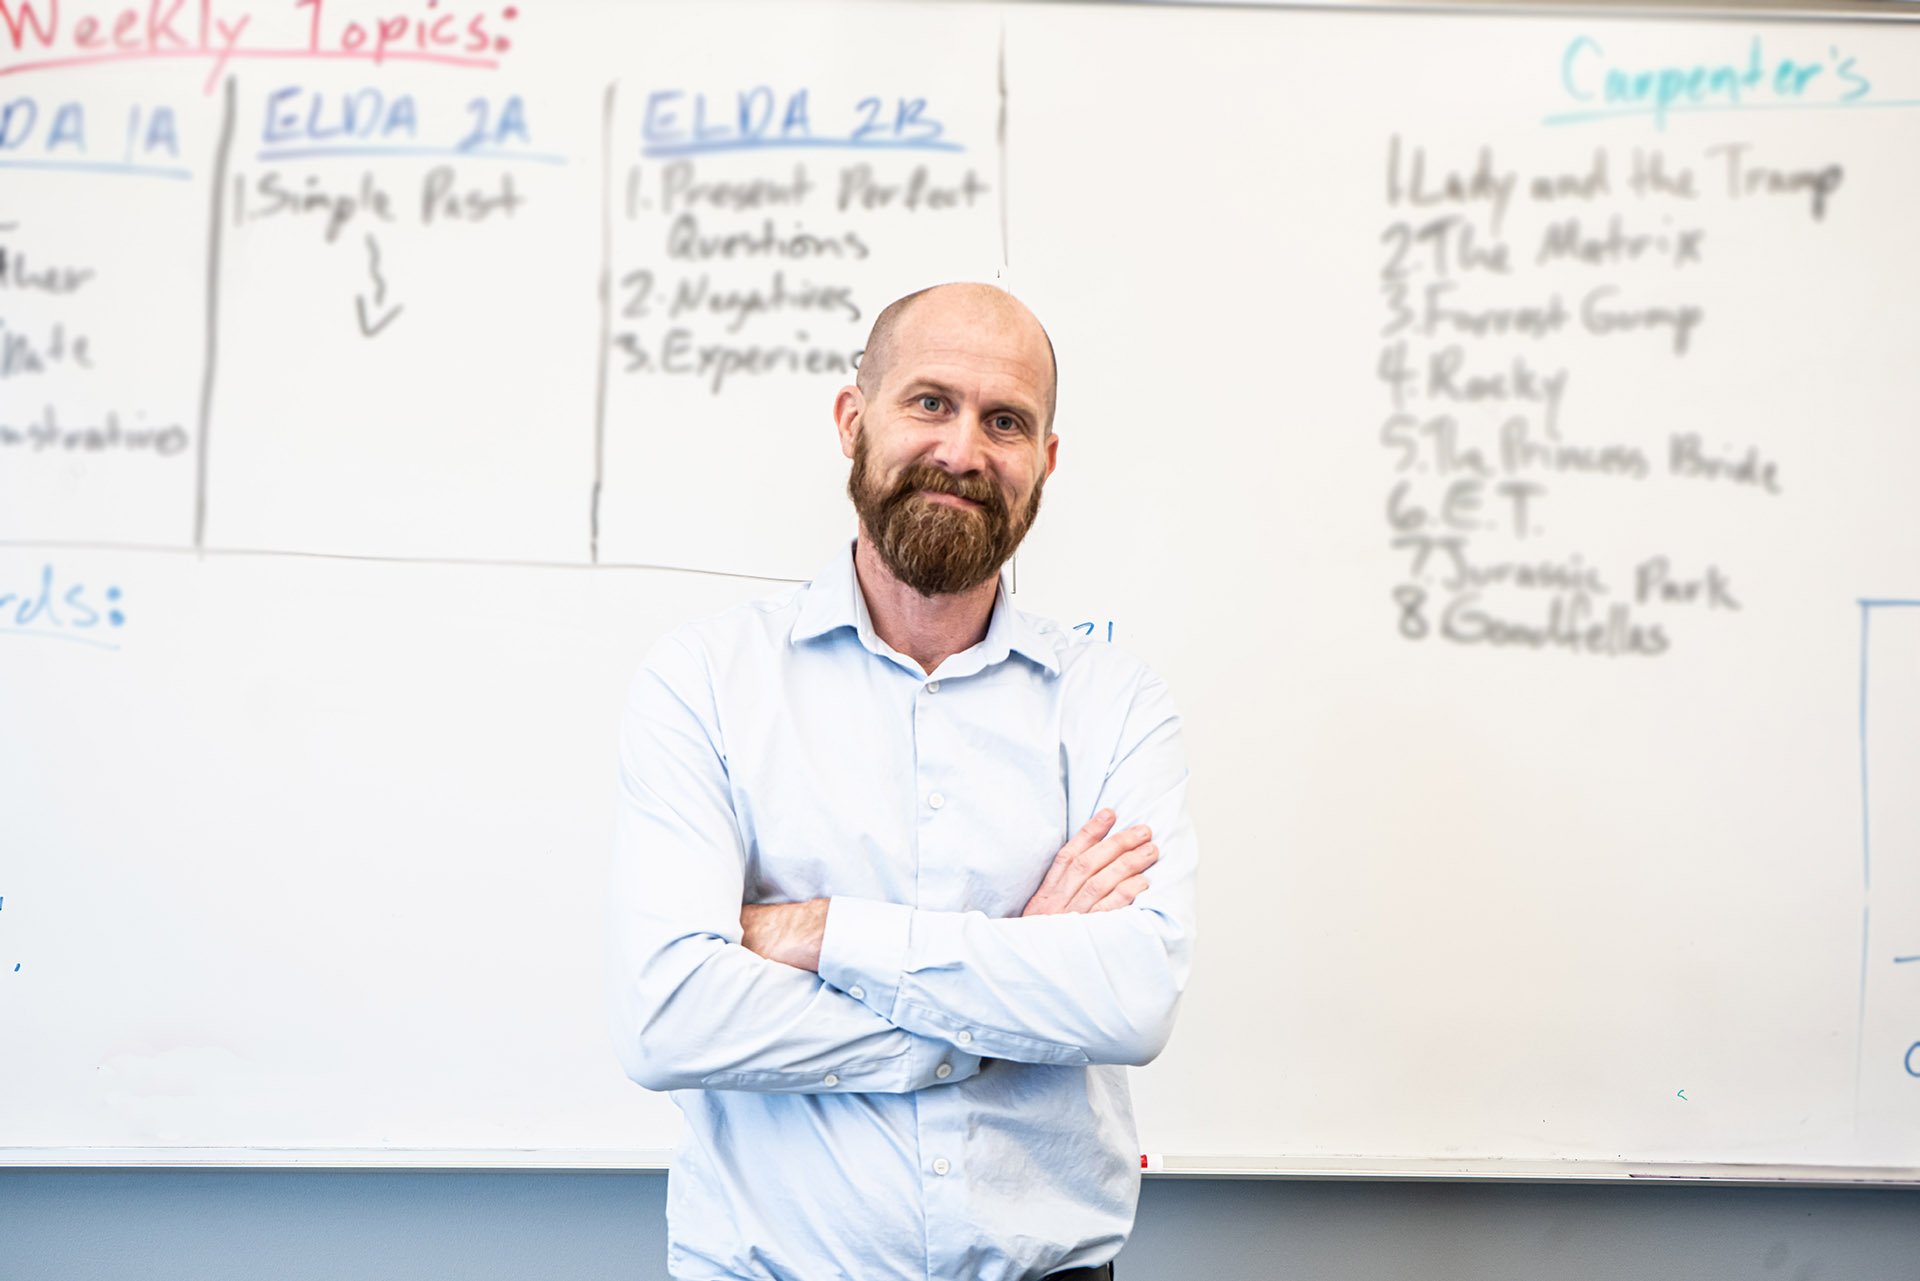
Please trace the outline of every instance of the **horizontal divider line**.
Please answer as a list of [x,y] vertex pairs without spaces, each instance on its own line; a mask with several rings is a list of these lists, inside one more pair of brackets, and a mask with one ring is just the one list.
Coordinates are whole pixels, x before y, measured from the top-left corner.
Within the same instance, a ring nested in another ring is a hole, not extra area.
[[442,557],[360,554],[283,549],[220,547],[195,548],[190,545],[84,541],[80,540],[0,540],[0,548],[162,553],[194,556],[279,557],[369,563],[577,570],[621,569],[694,574],[784,584],[800,584],[811,580],[744,573],[688,566],[634,562],[600,562],[468,557]]

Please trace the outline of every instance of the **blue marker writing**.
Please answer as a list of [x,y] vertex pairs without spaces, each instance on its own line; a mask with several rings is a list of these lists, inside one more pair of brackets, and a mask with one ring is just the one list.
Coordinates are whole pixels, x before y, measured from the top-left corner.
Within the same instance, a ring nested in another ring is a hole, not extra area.
[[1650,116],[1662,128],[1670,112],[1882,106],[1920,106],[1916,103],[1871,100],[1872,85],[1853,57],[1832,44],[1823,56],[1800,58],[1768,53],[1763,37],[1753,36],[1743,55],[1699,62],[1639,64],[1615,57],[1592,35],[1579,35],[1561,52],[1559,80],[1566,97],[1586,108],[1547,116],[1546,124],[1565,124],[1613,117]]

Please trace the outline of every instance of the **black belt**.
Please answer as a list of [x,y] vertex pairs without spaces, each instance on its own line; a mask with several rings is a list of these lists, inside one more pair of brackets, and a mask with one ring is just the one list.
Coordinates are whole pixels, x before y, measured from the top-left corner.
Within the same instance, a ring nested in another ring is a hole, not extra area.
[[1113,1271],[1111,1262],[1093,1267],[1079,1267],[1048,1274],[1044,1281],[1112,1281]]

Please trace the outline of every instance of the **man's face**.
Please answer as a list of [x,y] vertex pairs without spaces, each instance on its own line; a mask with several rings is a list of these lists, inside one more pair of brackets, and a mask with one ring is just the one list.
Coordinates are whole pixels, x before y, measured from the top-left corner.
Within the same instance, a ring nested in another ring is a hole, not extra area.
[[1045,479],[1052,469],[1057,442],[1046,429],[1046,396],[1053,369],[1044,336],[1026,312],[993,297],[943,291],[923,299],[903,318],[891,361],[871,396],[860,395],[850,415],[845,392],[840,408],[843,442],[851,431],[852,470],[848,488],[866,532],[888,569],[903,583],[927,596],[963,592],[989,579],[1014,552],[1037,515]]

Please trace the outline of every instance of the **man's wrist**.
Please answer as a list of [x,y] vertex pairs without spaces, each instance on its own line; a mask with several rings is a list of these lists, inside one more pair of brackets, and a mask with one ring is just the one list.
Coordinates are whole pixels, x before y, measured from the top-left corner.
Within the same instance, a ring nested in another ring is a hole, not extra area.
[[830,902],[827,898],[795,903],[751,905],[742,908],[742,945],[766,959],[807,971],[817,971]]

